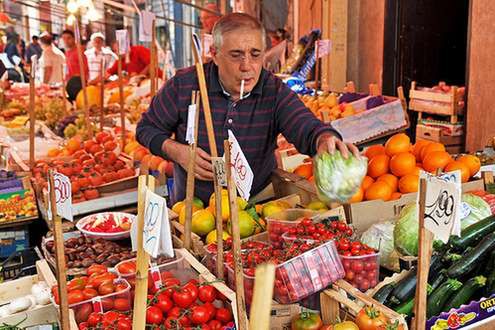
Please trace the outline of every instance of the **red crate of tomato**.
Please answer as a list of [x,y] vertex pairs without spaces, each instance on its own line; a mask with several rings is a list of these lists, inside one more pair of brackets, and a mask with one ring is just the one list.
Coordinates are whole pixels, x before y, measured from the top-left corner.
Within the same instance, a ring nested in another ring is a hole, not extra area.
[[267,228],[269,240],[272,245],[276,248],[282,247],[283,240],[282,235],[287,232],[289,228],[293,227],[297,225],[301,219],[305,218],[309,218],[317,214],[317,212],[311,210],[303,209],[287,209],[285,210],[274,214],[267,218]]

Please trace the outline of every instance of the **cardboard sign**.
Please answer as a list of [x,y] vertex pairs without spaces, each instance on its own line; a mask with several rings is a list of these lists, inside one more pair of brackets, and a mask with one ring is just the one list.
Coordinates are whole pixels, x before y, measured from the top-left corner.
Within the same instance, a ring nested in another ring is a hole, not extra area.
[[249,200],[252,184],[254,179],[254,175],[246,158],[239,144],[232,131],[228,129],[228,139],[230,144],[231,152],[231,164],[234,181],[236,185],[238,191],[241,197],[246,200]]
[[318,53],[318,58],[321,58],[329,54],[331,50],[332,46],[331,40],[327,39],[322,39],[324,40],[319,40],[317,41]]
[[141,11],[139,14],[139,20],[140,18],[139,27],[139,41],[144,42],[151,42],[152,40],[152,36],[153,20],[155,20],[155,14],[149,11]]
[[[165,199],[148,189],[146,189],[145,209],[144,220],[143,243],[143,248],[151,257],[155,258],[159,255],[165,255],[170,257],[174,257],[168,211]],[[133,252],[137,250],[137,221],[134,221],[131,228],[131,240]]]
[[[57,209],[57,214],[63,218],[68,220],[73,221],[72,206],[72,199],[71,184],[70,179],[66,176],[58,172],[54,172],[53,175],[55,198]],[[52,218],[50,202],[50,199],[48,199],[48,217]],[[48,192],[50,193],[51,188],[48,182]]]
[[227,181],[225,165],[225,161],[220,157],[212,157],[212,161],[214,170],[216,176],[217,182],[219,186],[226,187],[227,185]]
[[195,139],[194,135],[195,129],[195,121],[196,113],[197,109],[196,104],[190,104],[188,108],[187,127],[185,140],[190,144],[191,144],[195,143]]
[[425,228],[434,234],[435,238],[441,240],[446,244],[455,228],[460,227],[460,216],[459,212],[460,196],[458,189],[457,184],[441,177],[434,176],[421,172],[420,177],[426,178],[426,188],[425,211],[424,218],[425,224]]
[[116,40],[118,45],[119,55],[125,55],[130,49],[130,41],[128,36],[128,32],[125,28],[121,30],[116,30]]

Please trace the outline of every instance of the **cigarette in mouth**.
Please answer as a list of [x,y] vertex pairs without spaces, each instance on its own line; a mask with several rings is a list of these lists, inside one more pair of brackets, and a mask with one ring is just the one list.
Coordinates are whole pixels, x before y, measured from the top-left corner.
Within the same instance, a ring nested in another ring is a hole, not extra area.
[[243,80],[241,80],[240,91],[240,99],[243,99],[244,89],[244,85],[245,81]]

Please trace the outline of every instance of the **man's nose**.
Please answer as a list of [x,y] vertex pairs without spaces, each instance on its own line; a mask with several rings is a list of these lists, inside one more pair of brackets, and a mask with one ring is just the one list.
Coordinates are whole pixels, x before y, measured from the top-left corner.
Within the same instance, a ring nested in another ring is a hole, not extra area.
[[243,72],[250,71],[250,65],[247,60],[244,59],[240,64],[239,69]]

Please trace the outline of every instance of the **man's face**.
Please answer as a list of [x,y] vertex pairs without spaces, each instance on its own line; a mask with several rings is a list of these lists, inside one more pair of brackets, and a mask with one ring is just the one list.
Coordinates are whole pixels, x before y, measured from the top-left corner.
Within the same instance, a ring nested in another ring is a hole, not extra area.
[[258,82],[262,68],[264,49],[262,39],[262,32],[250,29],[243,29],[229,32],[223,35],[223,43],[220,49],[214,51],[213,60],[218,67],[220,80],[224,88],[235,97],[240,94],[241,81],[244,80],[244,93],[250,92]]
[[75,45],[75,41],[74,37],[73,37],[69,34],[68,33],[64,33],[62,36],[63,41],[65,46],[70,49],[74,47]]
[[95,37],[92,43],[96,50],[101,50],[103,46],[104,42],[102,38],[98,37],[96,39]]

